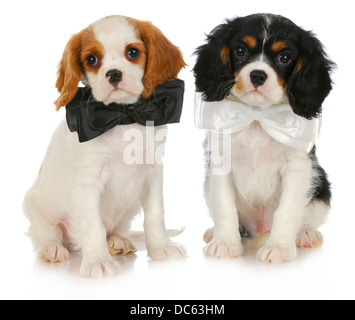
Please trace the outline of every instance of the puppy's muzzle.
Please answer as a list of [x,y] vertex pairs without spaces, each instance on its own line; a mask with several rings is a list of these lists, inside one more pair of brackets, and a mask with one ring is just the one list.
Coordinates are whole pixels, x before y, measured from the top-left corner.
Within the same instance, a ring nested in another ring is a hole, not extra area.
[[250,73],[250,78],[251,82],[255,88],[256,89],[261,86],[264,85],[268,77],[268,75],[262,70],[255,70]]
[[122,72],[116,69],[112,69],[114,70],[109,70],[106,74],[106,78],[108,78],[108,80],[116,89],[118,86],[119,82],[121,82],[123,77],[123,76]]

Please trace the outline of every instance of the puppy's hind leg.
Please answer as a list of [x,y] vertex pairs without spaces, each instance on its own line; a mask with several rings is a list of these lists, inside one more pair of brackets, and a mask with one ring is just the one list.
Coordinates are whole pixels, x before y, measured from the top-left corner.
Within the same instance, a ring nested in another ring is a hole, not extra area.
[[331,207],[331,200],[332,196],[331,187],[328,177],[324,169],[320,165],[316,156],[316,151],[314,148],[309,156],[312,161],[313,169],[312,190],[313,194],[311,203],[306,207],[305,217],[297,237],[297,246],[300,248],[316,248],[322,246],[324,240],[322,234],[318,231],[319,227],[325,223]]
[[121,236],[116,235],[112,235],[107,239],[108,247],[109,251],[112,256],[121,255],[126,255],[137,252],[136,251],[136,249],[132,243],[127,239]]
[[63,229],[57,224],[51,223],[48,216],[43,213],[34,205],[33,200],[26,196],[24,203],[24,209],[31,223],[29,230],[27,234],[31,239],[35,249],[38,259],[50,263],[64,262],[69,259],[69,251],[62,245],[63,239]]
[[107,243],[108,249],[111,255],[112,256],[133,254],[137,251],[135,247],[129,239],[128,240],[131,227],[131,221],[136,214],[140,211],[140,206],[139,204],[126,212],[120,215],[119,221],[115,227],[112,231],[108,233],[107,238]]
[[213,239],[214,235],[214,228],[210,228],[209,230],[208,228],[204,234],[203,238],[206,244],[210,243]]
[[302,248],[317,248],[322,246],[324,241],[323,236],[317,229],[326,221],[330,208],[327,204],[323,202],[318,200],[314,200],[306,209],[306,214],[304,222],[302,227],[297,237],[297,247]]

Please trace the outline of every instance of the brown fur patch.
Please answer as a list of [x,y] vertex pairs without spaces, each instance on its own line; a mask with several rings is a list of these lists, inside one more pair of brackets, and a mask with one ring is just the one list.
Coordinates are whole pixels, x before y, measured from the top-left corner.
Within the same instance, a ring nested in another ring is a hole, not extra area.
[[[144,43],[132,43],[134,44],[130,44],[126,47],[126,51],[125,55],[127,60],[132,63],[138,65],[144,70],[145,70],[147,58],[147,54],[146,49]],[[140,54],[139,57],[135,60],[131,60],[128,55],[128,50],[133,48],[139,50]]]
[[151,96],[157,86],[171,80],[176,79],[179,73],[186,65],[179,49],[168,40],[159,29],[149,22],[140,21],[131,18],[127,18],[129,22],[133,25],[137,33],[142,39],[145,45],[147,53],[147,58],[145,75],[143,81],[145,89],[141,95],[145,98]]
[[257,45],[257,41],[254,37],[248,36],[244,38],[243,37],[243,41],[250,49],[254,49]]
[[69,41],[64,51],[62,59],[59,66],[58,74],[58,78],[56,83],[56,87],[61,94],[55,103],[57,110],[66,105],[72,100],[77,92],[79,83],[83,77],[81,67],[87,72],[93,72],[97,73],[100,67],[100,62],[97,67],[92,67],[87,64],[87,58],[91,55],[97,55],[100,61],[103,59],[104,53],[104,49],[101,43],[96,40],[94,33],[91,29],[88,28],[73,36]]
[[[85,71],[97,74],[97,73],[101,66],[101,61],[103,60],[105,52],[103,45],[98,41],[96,39],[93,31],[92,31],[88,29],[81,33],[81,53],[80,57],[81,63]],[[90,55],[96,55],[99,59],[99,65],[95,67],[88,66],[87,59]]]
[[220,55],[221,59],[222,60],[224,64],[229,65],[230,65],[230,50],[228,46],[225,46],[222,50]]
[[303,62],[304,61],[300,58],[297,62],[294,70],[294,73],[298,73],[300,70],[302,66]]
[[284,49],[287,48],[287,44],[283,41],[276,41],[278,42],[274,42],[272,46],[272,50],[276,53],[279,52]]
[[236,80],[234,87],[237,94],[241,94],[243,93],[245,89],[244,84],[240,76],[240,73],[238,72],[236,72],[234,76]]
[[287,86],[287,84],[285,80],[280,78],[280,77],[277,76],[277,80],[279,85],[281,86],[279,87],[286,88]]

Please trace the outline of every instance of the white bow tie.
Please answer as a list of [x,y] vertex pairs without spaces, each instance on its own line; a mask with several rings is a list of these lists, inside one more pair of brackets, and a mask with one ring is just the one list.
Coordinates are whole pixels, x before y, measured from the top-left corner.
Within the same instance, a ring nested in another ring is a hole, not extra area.
[[[291,147],[309,152],[312,150],[319,137],[321,126],[321,117],[308,120],[295,114],[290,105],[286,104],[272,107],[268,109],[263,110],[257,107],[249,107],[239,102],[227,99],[219,102],[204,102],[200,93],[196,93],[195,100],[195,124],[197,128],[208,130],[220,130],[224,133],[236,133],[245,129],[255,121],[258,121],[265,132],[269,134],[272,138],[281,143]],[[228,132],[223,132],[223,130],[228,130]]]

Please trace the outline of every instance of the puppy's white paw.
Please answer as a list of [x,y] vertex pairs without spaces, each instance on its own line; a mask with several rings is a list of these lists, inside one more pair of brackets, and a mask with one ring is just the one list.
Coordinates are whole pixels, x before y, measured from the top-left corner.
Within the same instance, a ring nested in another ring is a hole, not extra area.
[[130,254],[136,252],[136,250],[133,244],[127,239],[119,236],[113,235],[108,239],[107,243],[109,251],[112,256],[121,255],[125,255]]
[[207,244],[211,242],[214,236],[214,228],[213,228],[206,230],[206,232],[204,234],[203,238],[205,242],[206,244],[207,242]]
[[120,265],[111,257],[109,255],[109,257],[96,261],[88,261],[84,259],[81,266],[80,274],[82,277],[91,278],[100,278],[109,277],[113,276],[118,273],[120,269]]
[[148,249],[148,255],[149,255],[151,259],[160,261],[170,259],[178,259],[185,258],[186,256],[186,252],[185,248],[181,245],[176,243],[170,242],[169,243],[159,246],[153,246],[149,248]]
[[257,256],[258,260],[265,263],[276,263],[289,262],[297,259],[297,252],[296,247],[295,245],[287,247],[283,247],[274,245],[269,245],[267,244],[264,246],[258,251]]
[[302,231],[298,234],[297,241],[297,247],[302,248],[317,248],[322,246],[324,241],[323,236],[319,231],[308,229],[310,230],[306,230]]
[[57,245],[46,247],[41,248],[38,252],[38,258],[43,261],[49,263],[56,263],[63,262],[69,259],[69,253],[67,249],[60,244],[58,245]]
[[205,247],[204,252],[206,256],[217,258],[236,258],[241,256],[243,252],[243,246],[241,242],[234,242],[232,243],[216,241],[214,238],[209,244]]

